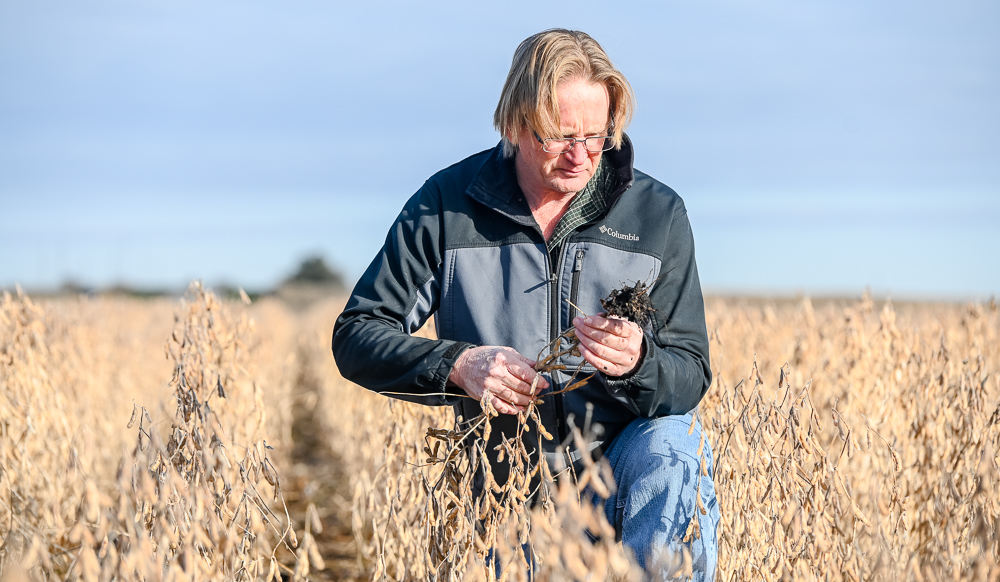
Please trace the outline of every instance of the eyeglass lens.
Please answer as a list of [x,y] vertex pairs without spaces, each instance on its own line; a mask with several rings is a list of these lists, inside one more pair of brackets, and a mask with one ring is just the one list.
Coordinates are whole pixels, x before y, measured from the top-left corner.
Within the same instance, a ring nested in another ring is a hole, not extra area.
[[612,142],[607,136],[594,136],[581,139],[569,138],[552,138],[544,140],[545,150],[551,153],[564,153],[569,151],[574,147],[577,142],[583,142],[588,152],[597,153],[607,150]]

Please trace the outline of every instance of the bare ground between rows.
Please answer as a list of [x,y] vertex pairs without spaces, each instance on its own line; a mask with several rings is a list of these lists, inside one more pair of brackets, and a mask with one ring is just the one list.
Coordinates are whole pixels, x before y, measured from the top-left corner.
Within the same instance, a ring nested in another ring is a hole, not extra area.
[[370,578],[359,560],[356,541],[351,528],[351,489],[349,476],[345,474],[340,456],[329,446],[330,440],[324,425],[316,416],[316,410],[324,404],[320,397],[319,383],[314,375],[307,350],[300,349],[298,355],[299,368],[294,391],[292,435],[293,443],[291,472],[287,475],[284,496],[293,520],[303,523],[310,503],[314,504],[322,525],[322,532],[312,531],[326,568],[322,571],[312,568],[309,575],[310,580],[362,581]]

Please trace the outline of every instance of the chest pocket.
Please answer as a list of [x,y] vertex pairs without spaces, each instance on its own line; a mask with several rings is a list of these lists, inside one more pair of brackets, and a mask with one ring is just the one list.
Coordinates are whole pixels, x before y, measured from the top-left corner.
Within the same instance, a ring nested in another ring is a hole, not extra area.
[[[590,242],[568,243],[565,250],[568,268],[564,273],[570,283],[564,287],[568,293],[569,302],[564,302],[562,329],[567,329],[572,326],[572,319],[579,314],[575,306],[588,315],[601,314],[604,310],[599,301],[605,298],[615,289],[641,281],[651,285],[659,276],[661,261],[649,255],[613,248]],[[565,364],[575,367],[582,359],[569,357],[564,359]],[[583,371],[589,373],[593,371],[592,366],[586,365]]]

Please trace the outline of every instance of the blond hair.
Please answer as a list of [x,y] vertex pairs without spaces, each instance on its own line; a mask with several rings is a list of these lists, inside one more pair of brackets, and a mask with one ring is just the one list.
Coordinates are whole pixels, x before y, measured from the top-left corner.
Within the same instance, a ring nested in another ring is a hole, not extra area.
[[494,126],[502,135],[505,157],[513,157],[517,150],[516,137],[522,130],[531,130],[542,136],[561,136],[559,108],[556,90],[560,82],[575,78],[581,78],[606,87],[609,97],[609,117],[612,127],[612,139],[615,149],[620,149],[624,132],[632,117],[635,99],[631,87],[623,74],[616,69],[603,49],[595,40],[584,32],[561,29],[551,29],[534,35],[523,41],[517,48],[494,115]]

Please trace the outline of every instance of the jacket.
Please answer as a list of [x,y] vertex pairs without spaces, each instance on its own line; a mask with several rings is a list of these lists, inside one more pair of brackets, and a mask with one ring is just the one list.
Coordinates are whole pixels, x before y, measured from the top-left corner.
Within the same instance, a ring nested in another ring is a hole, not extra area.
[[[632,146],[626,135],[622,148],[605,152],[616,176],[616,186],[605,214],[575,230],[552,258],[516,180],[513,159],[504,159],[501,146],[474,155],[435,174],[409,199],[389,232],[382,249],[360,279],[333,330],[333,352],[343,377],[371,390],[427,405],[453,405],[459,417],[469,421],[481,412],[479,403],[446,382],[459,354],[472,345],[510,346],[528,358],[541,359],[540,351],[571,325],[577,313],[571,303],[590,315],[602,312],[600,300],[625,283],[648,282],[655,311],[645,333],[645,356],[637,369],[627,378],[611,378],[598,373],[582,388],[546,398],[546,393],[563,388],[581,357],[564,357],[569,370],[552,372],[538,409],[543,425],[556,439],[540,444],[552,456],[560,444],[573,443],[569,424],[603,427],[591,432],[590,449],[600,449],[633,419],[687,413],[696,407],[711,383],[708,339],[691,229],[683,202],[673,190],[632,167]],[[511,436],[518,425],[515,416],[501,415],[493,420],[491,451],[503,432]],[[439,340],[410,336],[433,314]],[[575,461],[583,451],[569,451]],[[584,374],[596,372],[587,364]]]

